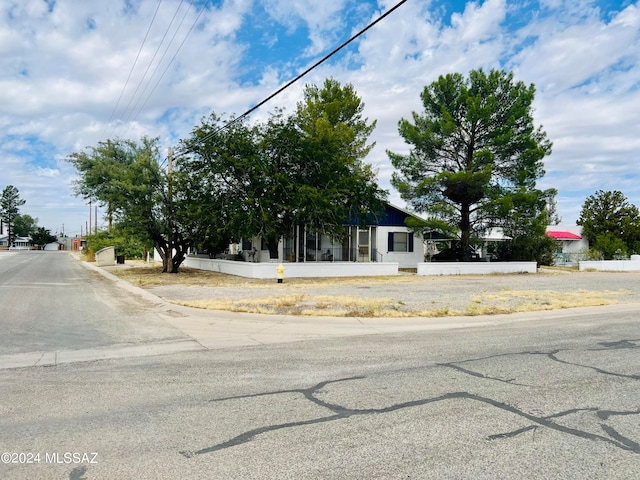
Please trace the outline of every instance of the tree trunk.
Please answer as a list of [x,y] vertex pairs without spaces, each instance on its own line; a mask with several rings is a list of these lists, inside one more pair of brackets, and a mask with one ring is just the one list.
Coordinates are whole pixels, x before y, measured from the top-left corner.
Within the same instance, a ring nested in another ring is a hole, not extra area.
[[460,250],[457,252],[458,260],[462,262],[468,260],[468,253],[470,245],[471,224],[470,219],[470,204],[466,202],[462,202],[460,211],[461,213],[460,227],[461,233]]
[[[168,242],[163,239],[156,239],[153,241],[155,249],[159,252],[163,265],[162,273],[178,273],[180,267],[186,257],[186,253],[191,244],[189,243],[183,245],[177,242],[171,246]],[[176,252],[172,252],[172,256],[168,255],[169,249],[170,248]]]
[[185,258],[185,250],[180,249],[176,249],[176,251],[173,257],[172,258],[172,271],[169,273],[178,273],[179,269]]

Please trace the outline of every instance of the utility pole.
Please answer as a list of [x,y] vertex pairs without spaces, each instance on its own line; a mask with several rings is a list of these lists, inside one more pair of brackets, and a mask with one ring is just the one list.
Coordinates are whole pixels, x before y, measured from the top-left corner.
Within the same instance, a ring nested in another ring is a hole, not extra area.
[[88,235],[91,235],[92,219],[92,201],[90,198],[89,205],[89,221],[88,225],[89,227],[88,231]]
[[173,155],[172,148],[168,147],[167,166],[168,192],[168,210],[167,215],[168,227],[168,238],[167,261],[167,273],[173,273],[173,246],[172,209],[172,169]]

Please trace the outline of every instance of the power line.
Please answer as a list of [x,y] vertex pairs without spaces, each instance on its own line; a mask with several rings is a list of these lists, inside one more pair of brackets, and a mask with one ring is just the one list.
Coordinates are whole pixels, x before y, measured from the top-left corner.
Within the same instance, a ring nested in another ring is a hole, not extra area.
[[[204,142],[235,123],[241,119],[246,117],[278,95],[298,81],[320,65],[325,62],[341,50],[361,36],[404,4],[408,0],[402,0],[397,4],[374,21],[324,57],[272,94],[241,115],[231,120],[215,130],[204,136],[198,143]],[[174,156],[180,155],[186,153],[186,150],[181,150],[176,148],[174,152]]]
[[[129,109],[140,89],[145,81],[148,73],[165,41],[165,40],[177,17],[184,0],[181,0],[176,9],[155,51],[135,89],[128,102],[122,114],[123,123],[125,126],[125,134],[128,127],[126,124],[132,113],[139,101],[140,97],[138,97],[131,112]],[[161,57],[152,74],[149,78],[143,92],[145,91],[151,81],[164,57],[175,37],[175,32],[172,38],[167,45],[164,52]],[[182,18],[182,20],[176,29],[176,34],[189,10],[188,6]],[[116,130],[118,128],[114,128],[114,135]]]
[[114,117],[121,100],[130,80],[135,67],[145,44],[162,2],[162,0],[159,0],[155,11],[147,30],[138,52],[127,78],[122,90],[110,116],[105,126],[105,128],[102,134],[103,139],[109,125]]
[[148,79],[145,86],[129,112],[129,108],[146,78],[148,73],[168,34],[185,0],[181,0],[165,32],[136,89],[129,101],[123,115],[123,122],[125,130],[123,136],[127,132],[131,122],[135,121],[137,115],[131,118],[138,105],[142,97],[148,88],[159,67],[162,63],[187,15],[189,13],[191,5],[189,4],[165,49]]
[[[185,35],[173,56],[156,82],[148,96],[146,98],[129,124],[136,120],[154,93],[170,67],[173,63],[195,27],[200,18],[210,2],[210,0],[207,0],[203,5],[188,31]],[[177,34],[177,29],[171,41],[171,43]],[[180,24],[181,26],[186,16],[186,13]],[[154,72],[154,76],[157,70],[157,66]],[[168,52],[168,47],[165,53]],[[159,68],[160,63],[158,65]]]
[[206,0],[208,1],[204,4],[181,43],[158,80],[142,105],[133,120],[135,120],[149,100],[157,88],[167,72],[169,68],[174,61],[184,45],[187,39],[193,30],[198,21],[210,2],[210,0]]

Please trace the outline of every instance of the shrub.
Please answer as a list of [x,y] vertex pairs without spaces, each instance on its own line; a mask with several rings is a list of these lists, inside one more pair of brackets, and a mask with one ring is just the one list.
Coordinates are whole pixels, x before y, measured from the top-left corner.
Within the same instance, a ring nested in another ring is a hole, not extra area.
[[128,259],[142,259],[144,256],[145,246],[145,242],[135,235],[130,234],[123,229],[115,227],[108,231],[99,232],[93,235],[88,236],[89,251],[96,252],[105,247],[113,246],[115,251],[115,256],[123,256]]

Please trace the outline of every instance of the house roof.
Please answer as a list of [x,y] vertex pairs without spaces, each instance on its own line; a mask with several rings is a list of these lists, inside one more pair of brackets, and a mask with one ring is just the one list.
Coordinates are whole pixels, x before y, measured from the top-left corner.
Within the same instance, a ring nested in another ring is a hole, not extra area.
[[[25,237],[14,235],[13,237],[14,241],[23,241],[27,242],[32,240],[31,239],[30,237]],[[6,235],[0,235],[0,240],[4,240],[8,239],[8,234],[4,234]]]
[[425,232],[424,235],[425,240],[438,241],[444,241],[455,240],[451,236],[445,235],[437,231],[433,230],[431,231]]
[[[421,219],[418,215],[386,202],[384,204],[384,212],[382,212],[378,215],[371,214],[367,222],[369,225],[382,226],[393,226],[406,227],[405,220],[408,217],[413,217]],[[352,218],[349,223],[349,225],[355,225],[359,222]]]
[[549,237],[560,240],[582,240],[581,236],[571,232],[565,231],[547,231],[546,233]]
[[486,241],[495,241],[493,242],[501,241],[512,240],[512,237],[505,235],[502,228],[496,227],[492,228],[481,237],[480,236],[481,240]]

